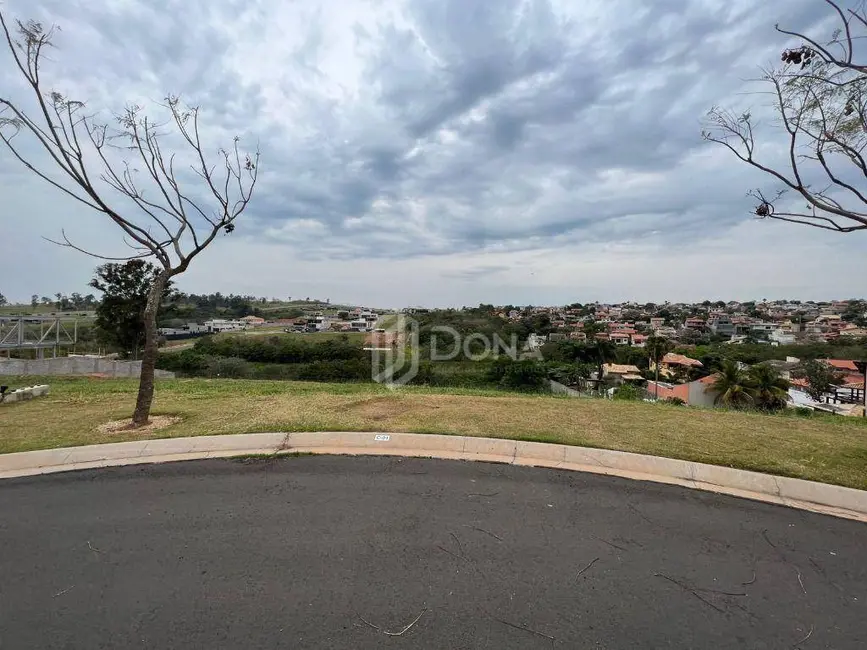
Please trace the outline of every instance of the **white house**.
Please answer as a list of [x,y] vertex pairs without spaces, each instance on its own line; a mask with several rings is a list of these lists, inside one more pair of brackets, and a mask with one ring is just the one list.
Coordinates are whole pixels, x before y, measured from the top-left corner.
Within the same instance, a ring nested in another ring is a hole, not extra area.
[[330,329],[332,321],[330,318],[320,315],[319,315],[307,320],[306,330],[309,332],[325,331]]
[[796,339],[795,335],[782,329],[775,329],[768,334],[768,337],[772,344],[781,345],[787,345],[794,344]]
[[526,345],[526,348],[532,351],[540,349],[546,342],[546,338],[543,336],[535,333],[531,333],[528,337]]
[[241,330],[245,329],[245,324],[237,320],[213,319],[203,323],[209,333],[215,333],[227,331]]
[[207,326],[192,322],[178,328],[158,328],[158,334],[162,336],[184,336],[194,334],[199,334],[208,332]]

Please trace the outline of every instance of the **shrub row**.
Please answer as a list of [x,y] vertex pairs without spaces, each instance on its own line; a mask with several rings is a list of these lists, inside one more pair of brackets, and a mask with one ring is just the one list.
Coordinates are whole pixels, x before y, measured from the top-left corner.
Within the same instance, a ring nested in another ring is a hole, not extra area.
[[315,342],[310,342],[290,337],[273,336],[260,338],[231,336],[218,338],[206,337],[198,340],[193,349],[200,354],[218,357],[234,357],[253,362],[292,364],[320,361],[351,360],[363,360],[369,356],[358,343],[344,337]]

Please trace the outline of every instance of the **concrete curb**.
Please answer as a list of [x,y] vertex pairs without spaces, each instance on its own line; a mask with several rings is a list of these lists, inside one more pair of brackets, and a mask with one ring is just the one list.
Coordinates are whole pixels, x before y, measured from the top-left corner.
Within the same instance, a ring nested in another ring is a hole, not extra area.
[[381,455],[485,461],[587,472],[676,485],[776,504],[844,518],[867,522],[867,491],[693,462],[623,452],[562,445],[477,437],[421,434],[363,432],[304,432],[300,433],[268,433],[160,439],[47,450],[0,455],[0,479],[115,466],[190,460],[253,454],[280,454],[303,453],[357,455]]

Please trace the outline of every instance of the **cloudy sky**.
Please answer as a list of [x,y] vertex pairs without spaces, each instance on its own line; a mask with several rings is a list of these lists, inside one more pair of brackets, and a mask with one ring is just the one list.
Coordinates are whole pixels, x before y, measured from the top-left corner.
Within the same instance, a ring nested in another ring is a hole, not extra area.
[[[865,234],[842,235],[750,217],[745,191],[768,181],[700,138],[702,116],[711,105],[753,106],[760,115],[764,97],[744,95],[760,66],[777,61],[786,41],[774,32],[774,24],[829,34],[825,4],[813,0],[388,0],[5,0],[4,15],[55,23],[62,27],[43,73],[46,83],[108,115],[133,101],[160,115],[156,102],[171,92],[202,108],[203,135],[212,154],[238,133],[243,144],[262,147],[261,175],[255,198],[231,235],[219,237],[177,282],[186,291],[322,298],[381,306],[497,303],[544,304],[585,301],[848,297],[865,294]],[[33,177],[0,149],[0,291],[11,299],[29,300],[30,293],[84,292],[96,260],[47,243],[64,229],[80,245],[110,256],[126,251],[116,226]],[[4,51],[0,55],[0,94],[27,101]],[[768,128],[766,154],[774,159],[779,134]]]

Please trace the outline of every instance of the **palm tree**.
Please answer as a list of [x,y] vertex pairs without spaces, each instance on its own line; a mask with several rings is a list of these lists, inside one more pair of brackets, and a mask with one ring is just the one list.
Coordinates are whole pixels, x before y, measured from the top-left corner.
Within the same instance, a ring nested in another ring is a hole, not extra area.
[[790,385],[789,381],[785,379],[773,368],[765,364],[760,364],[751,367],[748,374],[756,407],[768,411],[775,411],[785,408],[789,400],[788,391]]
[[714,401],[715,404],[720,404],[732,408],[746,408],[754,404],[753,387],[749,377],[738,365],[734,360],[724,360],[721,369],[715,380],[708,390],[715,390],[718,394]]
[[665,355],[673,349],[673,343],[664,337],[650,336],[647,340],[645,345],[650,362],[655,366],[655,398],[658,399],[659,366]]

